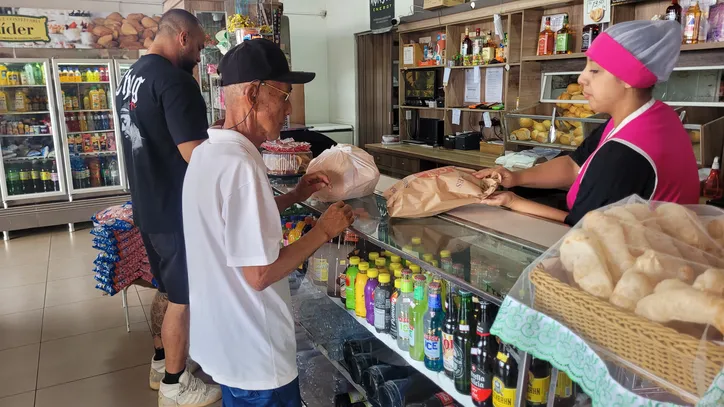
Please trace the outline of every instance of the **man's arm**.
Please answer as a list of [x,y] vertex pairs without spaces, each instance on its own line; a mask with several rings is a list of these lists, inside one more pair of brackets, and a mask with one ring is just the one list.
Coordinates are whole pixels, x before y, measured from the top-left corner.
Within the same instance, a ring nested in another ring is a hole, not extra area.
[[304,175],[294,189],[294,190],[286,194],[275,197],[275,201],[280,214],[281,213],[295,203],[307,200],[313,193],[330,186],[329,178],[322,172],[316,172]]
[[177,147],[182,156],[187,163],[191,162],[190,161],[193,150],[205,140],[194,140],[179,144]]
[[301,201],[295,191],[286,194],[275,196],[275,201],[280,214],[281,213],[288,208],[294,204]]
[[161,101],[164,111],[166,122],[170,133],[180,153],[186,162],[190,161],[193,150],[207,138],[208,123],[206,115],[206,109],[204,101],[196,85],[183,80],[166,87],[161,94]]

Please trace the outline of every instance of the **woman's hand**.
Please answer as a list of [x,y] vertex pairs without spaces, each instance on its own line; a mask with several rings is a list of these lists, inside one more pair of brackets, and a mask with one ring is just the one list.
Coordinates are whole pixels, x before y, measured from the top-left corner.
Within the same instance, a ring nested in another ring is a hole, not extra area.
[[499,191],[494,193],[487,198],[482,200],[481,203],[486,205],[493,206],[509,207],[518,197],[517,195],[509,191]]
[[518,182],[516,178],[515,173],[510,171],[504,167],[500,166],[499,167],[484,169],[474,173],[474,176],[480,179],[485,178],[495,173],[496,173],[500,176],[502,180],[501,185],[506,188],[514,187],[518,185]]

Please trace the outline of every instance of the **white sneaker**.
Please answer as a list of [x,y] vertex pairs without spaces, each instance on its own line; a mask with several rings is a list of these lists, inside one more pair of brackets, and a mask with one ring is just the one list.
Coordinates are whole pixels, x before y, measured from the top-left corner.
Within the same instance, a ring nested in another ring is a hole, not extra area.
[[217,385],[206,384],[194,376],[186,370],[181,376],[178,384],[171,385],[161,382],[158,397],[158,407],[202,407],[207,406],[216,402],[222,398],[221,388]]
[[[149,385],[152,390],[158,391],[160,386],[161,381],[165,375],[165,359],[163,360],[157,361],[152,358],[150,371],[149,376]],[[193,374],[193,373],[199,369],[199,366],[196,362],[189,358],[186,363],[186,370]]]

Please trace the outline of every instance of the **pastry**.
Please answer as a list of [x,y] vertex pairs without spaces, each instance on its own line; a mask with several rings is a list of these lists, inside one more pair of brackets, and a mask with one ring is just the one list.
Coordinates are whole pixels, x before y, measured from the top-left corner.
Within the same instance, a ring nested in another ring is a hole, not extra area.
[[651,279],[653,283],[657,283],[663,280],[675,278],[687,282],[693,281],[694,272],[693,268],[677,258],[651,250],[646,250],[643,254],[636,259],[634,266],[634,270],[644,273]]
[[712,268],[707,270],[695,279],[693,286],[696,289],[720,296],[724,296],[724,269],[718,269]]
[[582,86],[577,83],[572,83],[567,86],[567,90],[566,91],[569,95],[573,96],[574,95],[580,95],[582,92]]
[[720,217],[712,220],[707,224],[707,230],[709,234],[713,239],[717,240],[721,240],[724,236],[724,217]]
[[630,270],[625,273],[616,285],[614,290],[609,300],[612,304],[619,307],[633,312],[639,300],[652,293],[654,287],[646,274],[634,270]]
[[685,287],[681,286],[673,289],[656,291],[640,300],[635,309],[636,314],[656,322],[663,323],[678,321],[713,325],[719,332],[724,332],[724,298],[702,292],[689,286]]
[[663,203],[656,208],[657,221],[663,230],[671,236],[691,246],[704,250],[713,248],[711,240],[704,231],[696,214],[683,206],[673,203]]
[[692,287],[690,285],[680,280],[674,278],[672,279],[667,279],[662,281],[658,283],[654,289],[655,293],[680,289],[687,289]]
[[624,230],[625,240],[630,252],[634,256],[639,256],[646,250],[651,248],[651,247],[646,237],[646,230],[642,223],[630,212],[621,206],[615,206],[603,212],[607,215],[618,218],[619,219]]
[[608,299],[613,291],[613,282],[610,275],[603,250],[594,234],[583,229],[578,229],[570,232],[564,239],[560,248],[560,259],[566,270],[572,273],[575,282],[585,291],[599,298]]
[[615,283],[620,279],[624,272],[634,266],[635,259],[631,254],[627,246],[622,225],[617,218],[610,217],[598,211],[592,211],[585,215],[583,219],[583,228],[593,233],[597,238],[604,250],[609,266],[609,271],[613,282]]
[[533,126],[534,125],[534,121],[532,119],[528,118],[520,118],[519,121],[519,125],[524,128],[529,128]]

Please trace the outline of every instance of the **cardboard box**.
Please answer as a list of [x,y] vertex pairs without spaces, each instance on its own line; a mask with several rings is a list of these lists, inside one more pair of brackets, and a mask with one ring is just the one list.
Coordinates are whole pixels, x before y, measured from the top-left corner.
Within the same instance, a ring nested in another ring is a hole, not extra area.
[[415,67],[423,60],[423,46],[420,44],[414,43],[416,44],[407,44],[403,45],[403,57],[402,66],[406,68]]
[[465,3],[465,0],[424,0],[423,8],[426,10],[430,10],[459,5]]

